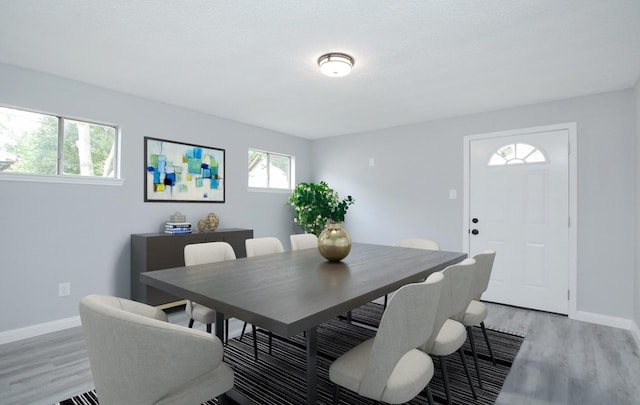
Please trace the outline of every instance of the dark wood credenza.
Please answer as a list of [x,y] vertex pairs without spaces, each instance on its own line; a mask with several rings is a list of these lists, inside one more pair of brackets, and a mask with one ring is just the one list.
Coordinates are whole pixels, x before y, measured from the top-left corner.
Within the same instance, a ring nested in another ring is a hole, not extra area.
[[169,307],[183,303],[182,299],[140,283],[140,273],[150,271],[184,266],[184,247],[189,244],[222,241],[229,243],[233,248],[237,258],[246,257],[245,240],[253,237],[253,230],[249,229],[231,228],[227,229],[219,229],[214,232],[196,233],[180,235],[173,235],[161,233],[131,234],[131,296],[133,300],[156,306]]

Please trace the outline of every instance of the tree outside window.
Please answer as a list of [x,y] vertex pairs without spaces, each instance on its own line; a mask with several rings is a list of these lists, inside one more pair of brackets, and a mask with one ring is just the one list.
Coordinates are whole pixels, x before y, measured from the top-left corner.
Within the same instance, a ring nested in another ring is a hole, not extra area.
[[18,173],[52,175],[69,175],[116,178],[117,127],[69,119],[62,117],[0,107],[0,170],[9,173]]
[[255,188],[292,189],[292,157],[285,155],[249,149],[248,156],[248,186]]

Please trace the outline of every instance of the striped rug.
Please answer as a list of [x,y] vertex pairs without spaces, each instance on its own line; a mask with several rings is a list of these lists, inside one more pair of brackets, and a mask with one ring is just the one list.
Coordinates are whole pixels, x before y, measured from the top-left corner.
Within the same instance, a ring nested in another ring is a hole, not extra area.
[[[231,340],[225,350],[225,361],[235,370],[235,389],[259,404],[269,405],[306,404],[306,364],[305,341],[302,334],[289,339],[274,336],[272,354],[268,355],[268,340],[266,332],[259,330],[258,336],[259,354],[258,363],[253,359],[253,343],[250,333],[240,342],[237,338]],[[478,388],[469,345],[465,342],[465,350],[468,354],[467,358],[478,399],[473,400],[459,356],[454,354],[448,358],[447,365],[454,404],[494,404],[524,337],[489,329],[488,333],[497,362],[496,366],[492,365],[480,328],[473,328],[483,378],[483,389]],[[335,319],[318,326],[318,403],[332,404],[333,385],[328,378],[328,368],[335,359],[359,343],[374,336],[376,331]],[[382,315],[382,306],[372,303],[352,312],[353,320],[365,324],[376,325]],[[434,361],[437,370],[430,384],[435,402],[443,405],[446,401],[438,361]],[[94,391],[61,402],[54,405],[99,404]],[[370,405],[371,401],[342,389],[342,404],[359,405]],[[429,404],[425,396],[418,396],[408,404],[414,405]],[[217,404],[215,399],[205,403],[211,405]]]

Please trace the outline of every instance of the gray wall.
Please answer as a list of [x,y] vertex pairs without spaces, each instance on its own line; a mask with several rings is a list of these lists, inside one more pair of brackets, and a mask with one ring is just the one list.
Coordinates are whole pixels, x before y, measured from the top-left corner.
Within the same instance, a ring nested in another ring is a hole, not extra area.
[[[640,333],[640,303],[640,80],[637,81],[634,91],[635,99],[636,140],[635,151],[636,149],[636,177],[635,182],[636,196],[635,205],[636,203],[635,220],[636,227],[635,238],[636,245],[635,252],[635,300],[634,317],[636,333]],[[636,336],[636,337],[640,343],[640,335]]]
[[[640,321],[640,267],[634,263],[634,232],[640,233],[640,224],[634,225],[636,188],[634,164],[636,150],[640,154],[639,89],[629,90],[400,127],[362,134],[311,141],[51,76],[0,64],[0,104],[119,124],[122,129],[122,170],[125,181],[122,187],[0,181],[0,209],[3,213],[0,252],[3,279],[0,288],[0,332],[76,316],[78,299],[89,292],[129,296],[129,234],[157,231],[170,214],[179,210],[194,222],[213,210],[221,217],[221,227],[253,227],[257,236],[276,235],[288,246],[288,235],[296,230],[284,204],[288,194],[247,192],[246,158],[249,146],[296,155],[297,181],[326,180],[343,195],[352,194],[356,199],[347,216],[346,226],[355,241],[387,243],[409,235],[436,238],[446,250],[462,249],[462,139],[465,135],[573,121],[578,121],[579,162],[578,185],[578,273],[579,310]],[[227,200],[226,204],[144,203],[142,165],[144,135],[225,148],[227,153]],[[59,298],[56,285],[63,281],[71,282],[72,296]],[[457,200],[449,200],[450,188],[459,191]],[[375,166],[369,167],[369,158],[374,158]]]
[[[0,104],[116,124],[122,127],[122,173],[125,183],[122,187],[27,182],[0,181],[0,210],[2,214],[0,240],[0,252],[2,275],[0,299],[0,332],[75,316],[79,298],[89,293],[100,293],[129,296],[129,238],[132,233],[156,232],[172,213],[179,210],[193,223],[210,212],[218,213],[221,227],[241,227],[254,229],[256,236],[276,235],[288,246],[288,235],[295,230],[285,203],[288,194],[247,192],[247,151],[249,147],[291,154],[296,157],[297,181],[304,181],[310,178],[310,141],[295,137],[127,95],[48,75],[0,64]],[[143,203],[143,139],[145,135],[226,149],[226,203]],[[58,282],[71,281],[72,296],[58,297]]]
[[[349,211],[345,225],[355,241],[389,244],[402,237],[425,237],[439,240],[443,249],[462,250],[463,137],[467,135],[576,121],[578,125],[578,310],[632,320],[634,311],[634,249],[635,149],[634,93],[627,90],[548,103],[441,120],[361,134],[317,140],[313,144],[313,180],[326,180],[342,194],[352,194],[357,202]],[[449,189],[457,189],[459,199],[449,200]],[[375,167],[368,166],[370,157],[375,158]]]

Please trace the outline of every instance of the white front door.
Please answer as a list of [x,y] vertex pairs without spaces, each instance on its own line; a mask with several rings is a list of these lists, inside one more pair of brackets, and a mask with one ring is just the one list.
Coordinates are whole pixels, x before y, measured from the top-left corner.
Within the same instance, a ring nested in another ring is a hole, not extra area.
[[497,253],[488,290],[481,297],[485,300],[564,314],[568,314],[569,257],[569,130],[563,129],[469,140],[469,182],[468,242],[470,257],[487,249],[494,249]]

